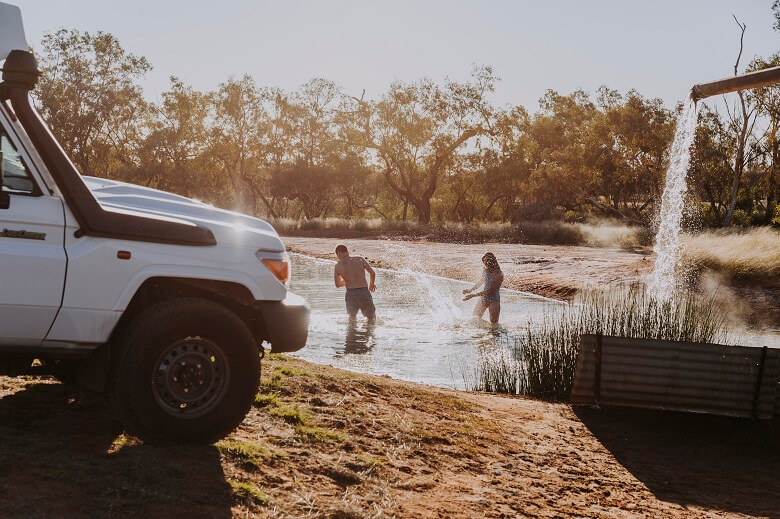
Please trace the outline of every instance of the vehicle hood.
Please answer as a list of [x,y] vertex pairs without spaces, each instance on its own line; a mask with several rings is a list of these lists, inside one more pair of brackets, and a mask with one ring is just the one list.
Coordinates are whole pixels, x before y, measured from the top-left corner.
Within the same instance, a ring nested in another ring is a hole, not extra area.
[[150,188],[122,182],[94,177],[82,176],[84,182],[101,204],[108,209],[127,210],[153,217],[184,220],[211,230],[215,236],[218,244],[227,244],[244,247],[254,247],[271,252],[283,252],[285,249],[275,229],[268,223],[263,220],[240,213],[217,208],[194,199]]

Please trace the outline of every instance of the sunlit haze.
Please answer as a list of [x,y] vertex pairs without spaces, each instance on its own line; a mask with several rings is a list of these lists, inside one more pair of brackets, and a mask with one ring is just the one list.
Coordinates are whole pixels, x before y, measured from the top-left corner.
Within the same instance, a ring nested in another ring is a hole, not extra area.
[[466,79],[473,64],[491,64],[501,79],[493,99],[498,105],[521,104],[535,110],[539,98],[548,87],[564,93],[580,88],[593,93],[601,84],[624,91],[633,87],[645,96],[661,98],[672,108],[694,83],[731,75],[738,48],[739,30],[731,14],[747,24],[743,66],[755,56],[767,56],[780,50],[780,33],[772,31],[771,1],[663,1],[649,2],[601,1],[512,2],[506,1],[455,2],[449,1],[307,1],[285,2],[251,1],[159,1],[109,2],[94,0],[51,2],[30,0],[15,2],[22,8],[29,42],[36,46],[45,32],[62,27],[113,33],[129,52],[147,57],[154,67],[145,80],[146,95],[153,100],[168,87],[168,76],[176,76],[200,90],[212,89],[230,76],[252,75],[258,84],[293,89],[313,76],[332,79],[352,94],[380,95],[392,80],[414,80],[420,77]]

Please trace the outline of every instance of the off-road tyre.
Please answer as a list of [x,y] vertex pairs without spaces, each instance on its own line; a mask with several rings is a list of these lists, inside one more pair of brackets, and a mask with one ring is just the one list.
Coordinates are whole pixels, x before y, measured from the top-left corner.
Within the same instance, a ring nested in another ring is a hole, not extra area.
[[160,302],[147,309],[120,330],[112,348],[112,367],[109,388],[114,407],[127,432],[149,443],[211,443],[225,436],[241,423],[251,406],[259,385],[260,371],[259,347],[253,335],[243,321],[229,309],[210,300],[198,298],[176,298]]

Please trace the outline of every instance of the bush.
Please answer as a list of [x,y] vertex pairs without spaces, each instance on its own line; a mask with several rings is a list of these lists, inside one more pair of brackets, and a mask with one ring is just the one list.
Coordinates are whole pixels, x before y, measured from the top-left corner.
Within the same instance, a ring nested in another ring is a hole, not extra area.
[[298,221],[284,218],[271,221],[279,233],[292,235],[312,233],[317,235],[337,237],[349,237],[349,233],[356,233],[360,236],[423,238],[433,241],[457,243],[480,243],[493,242],[527,244],[613,246],[632,248],[652,244],[654,235],[651,230],[641,227],[629,226],[618,220],[600,220],[594,223],[568,223],[555,220],[507,222],[443,222],[427,225],[412,221],[373,219],[351,219],[335,218],[302,220]]
[[545,203],[525,203],[518,208],[514,216],[513,221],[517,222],[522,221],[540,221],[556,219],[560,219],[562,211],[556,208],[553,204]]
[[547,221],[543,222],[521,222],[515,225],[521,239],[520,243],[537,244],[570,245],[574,245],[584,243],[584,237],[581,231],[577,228],[571,225],[553,221]]
[[760,208],[756,208],[752,213],[750,219],[750,225],[755,226],[759,226],[768,223],[766,220],[766,215],[765,211],[761,210]]
[[732,220],[732,225],[740,227],[745,227],[750,225],[750,217],[747,212],[741,209],[735,209],[733,213]]
[[709,203],[701,202],[698,205],[698,213],[700,222],[703,227],[715,228],[720,226],[722,220],[715,213]]

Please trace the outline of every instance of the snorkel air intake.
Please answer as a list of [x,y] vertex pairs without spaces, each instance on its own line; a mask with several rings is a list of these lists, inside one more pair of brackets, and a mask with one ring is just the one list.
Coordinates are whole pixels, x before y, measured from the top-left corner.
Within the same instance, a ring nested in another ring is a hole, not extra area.
[[0,86],[0,101],[4,102],[9,100],[15,114],[62,193],[80,228],[76,233],[77,237],[87,235],[118,239],[195,246],[216,245],[216,240],[209,229],[181,220],[147,217],[142,215],[108,210],[101,206],[82,179],[80,174],[31,104],[29,92],[33,90],[40,75],[36,59],[32,53],[22,50],[11,50],[2,69],[2,82]]

